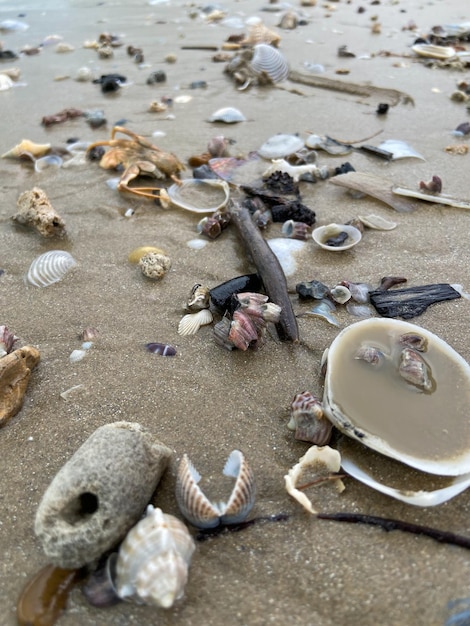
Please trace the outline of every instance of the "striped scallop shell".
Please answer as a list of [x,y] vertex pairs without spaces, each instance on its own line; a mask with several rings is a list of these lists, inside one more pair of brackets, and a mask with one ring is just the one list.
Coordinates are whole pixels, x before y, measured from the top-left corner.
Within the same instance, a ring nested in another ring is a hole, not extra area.
[[254,475],[243,454],[238,450],[233,450],[228,458],[223,471],[223,475],[235,478],[235,484],[227,502],[214,503],[209,500],[198,485],[201,477],[185,453],[182,459],[177,473],[176,496],[179,507],[185,518],[193,525],[200,528],[212,528],[221,524],[232,524],[240,522],[246,518],[254,504],[255,494],[255,486]]
[[289,71],[289,67],[287,61],[280,51],[269,45],[265,44],[259,44],[254,47],[254,53],[251,62],[251,69],[257,74],[265,74],[275,83],[283,81],[287,78]]
[[190,561],[195,548],[195,544],[186,526],[174,516],[165,514],[159,509],[149,505],[146,516],[130,530],[120,547],[116,564],[115,581],[116,592],[120,598],[166,608],[171,607],[177,599],[182,597],[187,580]]
[[26,277],[27,282],[36,287],[46,287],[56,282],[60,281],[69,270],[77,265],[77,263],[70,253],[60,250],[52,250],[42,254],[34,260],[31,264]]
[[210,324],[213,320],[213,315],[209,309],[202,309],[196,313],[185,315],[180,321],[178,327],[178,334],[183,335],[192,335],[196,334],[200,327],[204,325]]

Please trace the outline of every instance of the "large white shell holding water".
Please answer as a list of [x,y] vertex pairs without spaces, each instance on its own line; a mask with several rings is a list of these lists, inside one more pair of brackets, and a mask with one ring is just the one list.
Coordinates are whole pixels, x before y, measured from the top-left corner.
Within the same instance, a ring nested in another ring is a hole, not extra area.
[[176,600],[182,597],[188,576],[188,569],[195,546],[194,542],[186,526],[174,516],[164,514],[161,509],[148,505],[146,516],[135,526],[130,531],[121,545],[116,563],[115,584],[117,595],[123,599],[131,599],[137,602],[168,608],[172,606]]
[[[419,470],[432,474],[452,476],[470,473],[470,421],[469,417],[470,379],[470,366],[461,356],[439,337],[416,325],[395,319],[371,318],[353,324],[342,331],[333,342],[328,352],[323,403],[326,414],[339,430],[370,448]],[[418,367],[412,372],[408,367],[414,363],[407,357],[413,353]]]
[[275,83],[280,82],[286,79],[289,73],[289,67],[285,58],[281,52],[270,45],[261,43],[255,46],[253,56],[251,62],[251,69],[257,74],[266,74]]
[[27,282],[36,287],[46,287],[61,280],[70,269],[78,264],[69,252],[60,250],[52,250],[42,254],[32,261],[26,277]]

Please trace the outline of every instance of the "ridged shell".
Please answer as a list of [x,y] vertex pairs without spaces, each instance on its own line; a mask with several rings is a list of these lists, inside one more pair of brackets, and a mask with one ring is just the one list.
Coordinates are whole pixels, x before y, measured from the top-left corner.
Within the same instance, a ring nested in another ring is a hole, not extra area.
[[233,107],[224,107],[216,111],[209,117],[208,122],[223,122],[228,124],[241,122],[246,121],[246,118],[241,111]]
[[280,82],[286,79],[289,73],[289,67],[285,58],[279,50],[267,44],[259,44],[254,47],[254,53],[251,62],[251,69],[257,74],[266,74],[275,83]]
[[5,153],[0,158],[17,158],[21,157],[25,153],[29,153],[38,158],[44,156],[51,149],[51,144],[38,144],[27,139],[23,139],[21,142]]
[[291,417],[287,427],[291,430],[295,430],[295,437],[297,440],[310,442],[314,444],[322,446],[328,443],[330,439],[332,430],[332,423],[324,416],[321,401],[308,391],[305,391],[296,395],[291,404]]
[[116,578],[115,583],[117,594],[123,599],[129,599],[141,603],[167,608],[171,607],[177,599],[182,597],[187,580],[190,561],[195,548],[195,544],[185,525],[175,517],[163,513],[161,509],[148,505],[146,516],[135,526],[130,531],[121,545],[116,565]]
[[212,528],[221,524],[233,524],[244,520],[253,506],[255,497],[255,488],[254,475],[243,454],[238,450],[233,450],[230,454],[224,467],[223,474],[236,479],[230,497],[226,503],[222,502],[218,504],[212,503],[198,486],[201,477],[185,453],[182,459],[178,470],[176,488],[176,496],[179,507],[185,518],[193,525],[200,528]]
[[200,327],[204,325],[210,324],[213,320],[213,315],[209,309],[202,309],[196,313],[190,314],[185,315],[180,321],[178,327],[178,334],[185,336],[186,335],[192,335],[196,334]]
[[46,287],[61,280],[69,270],[77,265],[77,263],[70,253],[60,250],[51,250],[34,259],[29,268],[26,278],[27,282],[36,287]]

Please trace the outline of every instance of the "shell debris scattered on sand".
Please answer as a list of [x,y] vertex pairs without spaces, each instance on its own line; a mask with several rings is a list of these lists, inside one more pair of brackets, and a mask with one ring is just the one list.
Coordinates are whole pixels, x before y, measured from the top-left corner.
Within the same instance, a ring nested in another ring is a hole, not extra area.
[[61,280],[69,270],[78,265],[78,264],[69,252],[61,250],[52,250],[42,254],[32,261],[26,277],[27,282],[32,285],[38,287],[46,287]]

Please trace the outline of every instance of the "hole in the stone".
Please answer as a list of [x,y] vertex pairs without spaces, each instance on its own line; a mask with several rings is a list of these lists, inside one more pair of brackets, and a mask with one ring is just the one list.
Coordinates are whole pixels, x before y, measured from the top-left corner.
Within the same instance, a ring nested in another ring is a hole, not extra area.
[[69,524],[73,525],[81,523],[88,519],[99,509],[99,501],[97,496],[90,492],[85,492],[78,495],[75,499],[68,503],[68,504],[62,512],[63,519]]

